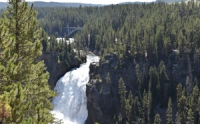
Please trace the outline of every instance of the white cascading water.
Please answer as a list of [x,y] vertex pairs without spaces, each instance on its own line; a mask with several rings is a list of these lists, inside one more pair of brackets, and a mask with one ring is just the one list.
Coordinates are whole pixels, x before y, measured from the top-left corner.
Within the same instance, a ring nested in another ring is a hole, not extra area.
[[89,66],[91,62],[97,62],[99,61],[99,57],[91,55],[87,55],[87,61],[84,65],[83,63],[79,68],[74,69],[69,72],[66,73],[63,77],[59,79],[54,90],[58,93],[58,96],[53,99],[54,108],[52,112],[53,115],[54,113],[55,118],[60,119],[65,123],[63,124],[84,124],[84,123],[87,118],[88,114],[87,107],[86,88],[86,84],[88,83],[89,79]]

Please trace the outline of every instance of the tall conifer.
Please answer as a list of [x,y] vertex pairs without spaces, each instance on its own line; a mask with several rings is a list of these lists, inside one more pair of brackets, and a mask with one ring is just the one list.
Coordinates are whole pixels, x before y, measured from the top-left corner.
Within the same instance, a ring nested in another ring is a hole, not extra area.
[[155,116],[154,120],[154,124],[161,124],[161,119],[159,114],[157,113]]
[[168,106],[166,115],[167,119],[167,124],[173,124],[172,111],[172,101],[170,97],[168,101]]
[[3,80],[0,80],[1,88],[0,95],[3,95],[5,91],[11,96],[9,101],[9,105],[11,108],[11,114],[6,120],[6,122],[11,123],[53,123],[54,119],[50,111],[52,107],[50,100],[55,94],[53,91],[51,91],[47,82],[50,75],[46,72],[46,68],[44,66],[44,62],[37,60],[37,57],[41,55],[42,51],[41,36],[41,29],[38,24],[36,17],[37,13],[33,8],[33,4],[29,8],[28,3],[23,0],[9,0],[9,5],[7,9],[3,15],[3,20],[2,22],[4,27],[1,31],[1,25],[0,28],[0,34],[5,34],[0,36],[0,69],[0,78]]
[[124,110],[125,110],[126,100],[126,94],[127,90],[126,92],[126,87],[124,82],[122,78],[119,79],[118,87],[119,91],[118,90],[120,97],[121,109]]

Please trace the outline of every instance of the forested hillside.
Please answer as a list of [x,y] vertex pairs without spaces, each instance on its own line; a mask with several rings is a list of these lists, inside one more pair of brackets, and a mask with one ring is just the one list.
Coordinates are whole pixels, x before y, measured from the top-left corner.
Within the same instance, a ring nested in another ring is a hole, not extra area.
[[[36,58],[41,55],[43,44],[43,51],[48,52],[58,52],[57,57],[67,65],[70,60],[70,55],[73,54],[73,48],[85,50],[89,50],[101,57],[100,62],[91,64],[90,69],[90,80],[87,86],[88,116],[86,123],[90,124],[97,122],[101,124],[130,124],[134,123],[153,124],[171,124],[175,123],[180,124],[196,124],[200,123],[200,93],[199,95],[200,79],[199,51],[200,43],[200,9],[199,4],[195,2],[167,4],[163,3],[137,4],[110,5],[102,7],[98,7],[58,8],[37,8],[38,13],[37,17],[40,24],[40,27],[37,22],[35,10],[26,3],[18,2],[11,0],[11,6],[6,11],[0,21],[0,123],[53,123],[53,118],[50,112],[52,106],[49,100],[56,94],[50,90],[47,84],[48,74],[45,69],[43,62],[38,62]],[[63,32],[63,28],[68,26],[77,27],[75,26],[83,27],[82,31],[75,32],[75,42],[72,46],[63,41],[57,42],[55,38],[60,36],[67,37],[66,32]],[[47,39],[47,34],[51,36],[50,40]],[[41,26],[46,32],[42,32]]]
[[[93,68],[90,73],[92,78],[90,82],[93,86],[93,91],[88,91],[88,107],[89,108],[96,106],[95,112],[88,116],[88,123],[100,122],[101,123],[131,123],[140,121],[145,124],[150,123],[160,124],[161,123],[177,123],[186,124],[199,123],[199,108],[200,104],[199,89],[199,78],[200,70],[199,66],[200,28],[200,11],[199,4],[193,2],[183,3],[168,4],[162,3],[139,4],[113,5],[101,7],[58,8],[37,8],[39,13],[38,18],[41,25],[48,34],[53,34],[57,31],[61,36],[63,27],[70,26],[83,26],[83,30],[75,35],[76,46],[79,49],[86,49],[85,47],[101,56],[100,63]],[[89,99],[96,98],[96,102]]]

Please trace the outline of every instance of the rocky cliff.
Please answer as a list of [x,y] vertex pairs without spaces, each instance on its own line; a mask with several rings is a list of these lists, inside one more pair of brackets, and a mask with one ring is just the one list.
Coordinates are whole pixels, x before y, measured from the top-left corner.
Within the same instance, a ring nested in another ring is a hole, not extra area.
[[[119,105],[118,86],[118,81],[120,77],[123,77],[125,83],[126,81],[127,89],[128,90],[137,91],[137,84],[134,83],[136,79],[134,75],[135,75],[135,69],[134,71],[135,64],[130,62],[130,61],[121,60],[114,54],[109,55],[105,56],[105,61],[101,61],[98,63],[92,63],[90,66],[90,80],[86,87],[87,104],[88,112],[88,117],[86,121],[87,124],[91,124],[97,122],[101,124],[113,124],[115,123],[114,118],[116,116],[115,113],[118,113],[119,109],[118,110],[120,103]],[[106,76],[109,72],[110,76],[110,82],[109,84],[106,80]],[[118,64],[122,68],[116,68]]]
[[[88,113],[88,117],[85,124],[92,124],[96,122],[103,124],[115,124],[116,122],[117,114],[120,113],[120,100],[118,92],[118,82],[120,77],[122,77],[125,83],[127,92],[131,90],[134,96],[138,94],[138,85],[136,76],[136,72],[135,67],[137,63],[140,67],[140,70],[146,70],[146,74],[149,75],[150,63],[146,60],[138,62],[133,61],[126,59],[122,59],[118,58],[116,54],[109,54],[102,58],[99,63],[91,63],[90,68],[90,80],[86,87],[87,105]],[[170,91],[166,94],[170,94],[169,92],[176,93],[171,90],[176,89],[177,83],[181,83],[186,86],[186,77],[199,77],[200,68],[199,64],[197,64],[196,60],[194,61],[187,57],[179,57],[176,52],[172,52],[169,58],[165,59],[166,71],[170,79],[170,83],[172,89],[169,89],[164,89]],[[153,113],[160,113],[162,120],[165,120],[165,115],[166,108],[159,107]],[[106,77],[109,72],[110,78],[110,84],[107,80]],[[175,119],[176,107],[174,107],[173,116]],[[166,95],[166,98],[163,98],[163,101],[167,100],[169,96]]]
[[43,60],[44,60],[44,62],[50,75],[48,82],[52,90],[55,86],[57,81],[63,76],[64,76],[65,73],[69,71],[73,68],[81,66],[79,65],[83,63],[86,61],[86,56],[84,56],[80,58],[77,57],[75,53],[70,56],[70,61],[68,61],[68,66],[64,63],[66,62],[58,62],[58,54],[55,52],[43,52],[42,56],[38,59]]

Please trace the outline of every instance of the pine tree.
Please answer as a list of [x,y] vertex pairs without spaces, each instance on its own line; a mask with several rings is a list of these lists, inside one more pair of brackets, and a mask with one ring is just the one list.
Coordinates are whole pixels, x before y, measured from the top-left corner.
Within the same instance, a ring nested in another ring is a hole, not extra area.
[[[8,35],[9,28],[5,26],[5,20],[1,19],[0,20],[0,123],[7,123],[7,118],[11,116],[11,108],[10,103],[11,93],[6,91],[5,87],[8,83],[9,82],[7,77],[5,76],[11,74],[14,68],[16,68],[16,67],[12,65],[14,64],[10,62],[12,58],[10,60],[6,60],[5,58],[10,55],[6,53],[5,46],[2,44],[6,44],[7,40],[8,41],[12,42],[13,41],[13,37],[9,34]],[[9,44],[6,45],[9,47]],[[9,50],[8,48],[7,50]]]
[[187,114],[188,116],[187,115],[187,120],[186,124],[193,124],[194,122],[194,117],[192,109],[189,109]]
[[159,65],[159,69],[157,70],[159,70],[159,74],[160,86],[160,93],[159,98],[160,96],[159,100],[160,98],[161,106],[162,106],[166,107],[167,105],[166,106],[167,98],[167,91],[166,84],[169,79],[168,80],[168,76],[166,72],[166,68],[164,63],[162,60]]
[[187,96],[188,98],[191,92],[192,92],[192,87],[193,89],[192,83],[189,81],[191,80],[188,75],[186,78],[186,88]]
[[43,40],[42,41],[43,51],[47,52],[45,51],[47,51],[48,43],[48,37],[47,33],[43,30],[42,32],[42,36]]
[[148,120],[148,99],[146,91],[146,89],[143,94],[143,100],[142,98],[143,102],[142,100],[143,107],[142,105],[143,109],[143,117],[142,121],[144,124],[149,122],[147,122]]
[[153,121],[152,119],[153,115],[153,106],[152,102],[153,104],[152,99],[152,94],[150,90],[148,92],[148,99],[147,97],[148,101],[148,123],[154,122]]
[[141,80],[140,67],[138,64],[135,66],[136,73],[137,81],[139,84],[139,89],[140,91],[142,87],[141,82],[142,84]]
[[192,91],[192,89],[194,86],[194,85],[192,81],[193,77],[192,73],[192,69],[189,57],[188,58],[188,76],[186,78],[186,88],[187,96],[189,96]]
[[134,105],[134,101],[133,96],[131,91],[129,91],[128,99],[126,101],[126,116],[128,120],[128,122],[132,123],[130,122],[133,121],[134,114],[132,110],[133,110]]
[[157,113],[155,116],[154,120],[154,124],[161,124],[161,119],[159,114]]
[[170,97],[168,103],[167,114],[166,112],[167,116],[166,114],[167,120],[167,124],[173,124],[172,111],[172,101]]
[[178,84],[176,90],[177,88],[177,100],[181,97],[182,93],[182,85],[180,83]]
[[122,111],[125,110],[126,100],[126,94],[127,90],[126,92],[126,87],[124,82],[122,78],[119,79],[118,87],[119,91],[118,91],[120,96],[120,100],[121,106]]
[[178,115],[180,119],[181,124],[185,124],[186,123],[187,115],[188,108],[187,107],[187,99],[185,95],[185,90],[183,90],[182,93],[181,97],[178,99],[178,107],[177,105],[178,109]]
[[149,82],[150,87],[149,85],[149,90],[150,90],[152,94],[152,99],[153,97],[152,102],[153,106],[157,104],[158,100],[159,100],[158,97],[160,93],[160,87],[159,76],[155,66],[154,67],[150,67],[149,73],[150,77]]
[[42,51],[41,34],[41,29],[38,24],[36,17],[37,12],[33,9],[33,5],[29,8],[28,3],[23,0],[9,0],[9,5],[7,9],[3,15],[3,20],[2,22],[5,30],[0,30],[0,34],[6,34],[1,36],[0,41],[0,52],[2,52],[0,56],[0,65],[1,71],[0,76],[2,80],[0,83],[2,85],[0,93],[2,94],[2,91],[6,91],[11,94],[12,98],[9,103],[12,109],[11,114],[6,120],[10,123],[53,123],[54,119],[50,111],[52,108],[52,104],[50,100],[55,94],[50,88],[47,82],[49,75],[46,71],[46,69],[44,66],[44,62],[38,62],[37,57],[41,55]]
[[[197,99],[199,96],[199,90],[197,85],[195,85],[189,98],[188,103],[190,110],[191,108],[194,115],[194,121],[197,122],[198,120],[198,111],[197,107],[198,105],[198,99]],[[188,113],[189,115],[189,110]],[[197,82],[197,79],[196,80]]]
[[134,112],[133,116],[134,115],[133,117],[136,122],[139,118],[141,118],[143,114],[142,111],[141,105],[139,101],[137,95],[134,100],[134,107],[132,107],[132,111]]

